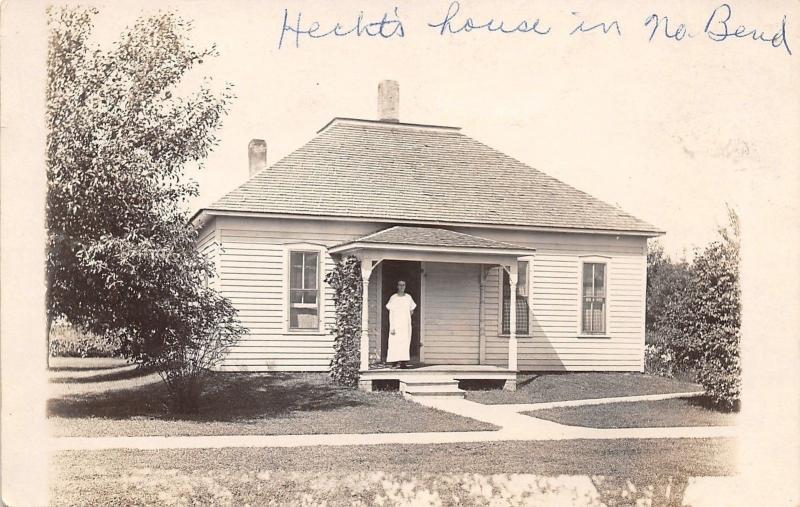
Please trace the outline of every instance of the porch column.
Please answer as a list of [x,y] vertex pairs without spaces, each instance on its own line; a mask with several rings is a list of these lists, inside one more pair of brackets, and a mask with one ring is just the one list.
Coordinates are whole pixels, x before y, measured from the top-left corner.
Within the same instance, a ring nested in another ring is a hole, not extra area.
[[360,369],[363,371],[369,369],[369,280],[373,267],[371,259],[361,259],[362,289],[362,304],[361,325],[360,348]]
[[518,275],[518,266],[517,262],[513,262],[510,267],[509,274],[510,296],[510,320],[509,339],[508,366],[510,370],[517,370],[517,353],[516,320],[516,302]]

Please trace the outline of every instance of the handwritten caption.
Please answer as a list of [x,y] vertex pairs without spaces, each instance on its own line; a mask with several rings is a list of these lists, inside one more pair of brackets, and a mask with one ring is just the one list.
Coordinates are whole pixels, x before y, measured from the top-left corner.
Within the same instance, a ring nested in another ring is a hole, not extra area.
[[[695,25],[657,13],[648,14],[639,25],[622,27],[618,19],[594,20],[583,19],[579,12],[572,12],[575,21],[567,27],[556,27],[540,18],[510,20],[493,18],[477,19],[468,15],[458,1],[453,0],[444,13],[428,22],[424,28],[435,31],[439,36],[456,36],[467,33],[493,33],[503,35],[529,34],[533,37],[551,37],[561,34],[570,37],[593,33],[611,37],[640,37],[649,42],[659,38],[677,42],[698,37],[704,37],[716,43],[737,39],[747,40],[766,45],[792,55],[787,38],[787,18],[785,14],[772,28],[766,29],[742,24],[734,16],[733,8],[727,3],[722,3]],[[362,11],[350,22],[336,22],[331,26],[323,26],[319,21],[310,21],[300,12],[290,18],[289,9],[284,9],[283,22],[278,48],[301,47],[301,41],[337,37],[361,37],[385,39],[404,38],[407,32],[398,8],[394,7],[391,12],[384,12],[382,17],[368,20]]]

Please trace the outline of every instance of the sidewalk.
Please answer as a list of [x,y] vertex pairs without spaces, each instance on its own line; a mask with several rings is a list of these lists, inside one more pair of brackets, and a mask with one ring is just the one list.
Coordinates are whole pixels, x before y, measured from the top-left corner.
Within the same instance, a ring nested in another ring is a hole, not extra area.
[[[601,429],[569,426],[520,414],[521,410],[535,410],[539,408],[551,408],[549,404],[485,405],[462,399],[434,398],[414,398],[415,403],[496,425],[502,429],[495,431],[350,434],[290,435],[268,435],[141,437],[63,437],[51,439],[52,449],[60,450],[218,448],[233,447],[285,447],[408,444],[427,444],[504,441],[531,441],[597,439],[648,439],[653,438],[676,439],[699,438],[723,438],[736,436],[736,428],[728,426],[716,427],[672,427]],[[584,404],[599,404],[601,400],[578,400]],[[625,401],[639,401],[643,396],[628,397]],[[622,398],[614,398],[604,402],[619,402]]]

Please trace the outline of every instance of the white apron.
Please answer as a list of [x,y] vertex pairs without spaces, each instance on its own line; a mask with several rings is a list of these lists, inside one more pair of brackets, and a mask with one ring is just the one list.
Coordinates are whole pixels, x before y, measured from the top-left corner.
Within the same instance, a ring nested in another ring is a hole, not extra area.
[[411,323],[411,313],[417,306],[412,297],[408,293],[401,296],[393,293],[385,307],[389,310],[389,326],[390,330],[388,339],[387,362],[410,361],[410,351],[412,324]]

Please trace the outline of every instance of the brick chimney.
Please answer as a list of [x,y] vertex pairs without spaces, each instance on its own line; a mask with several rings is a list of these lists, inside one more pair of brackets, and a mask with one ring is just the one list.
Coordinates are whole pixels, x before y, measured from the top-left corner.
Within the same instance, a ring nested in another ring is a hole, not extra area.
[[267,146],[265,140],[259,139],[253,139],[248,143],[249,167],[249,176],[252,177],[253,175],[267,167]]
[[382,80],[378,86],[378,120],[388,122],[399,122],[399,82],[392,80]]

